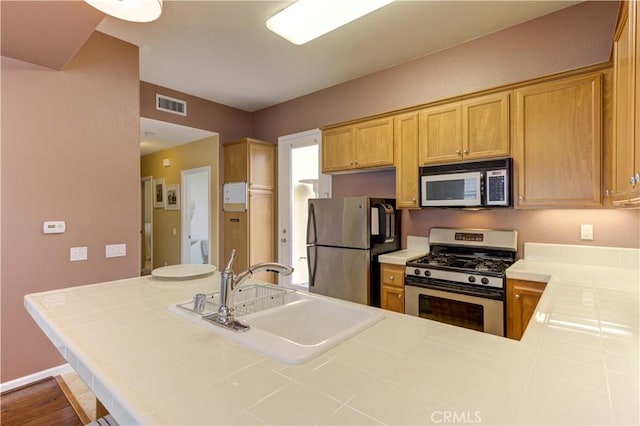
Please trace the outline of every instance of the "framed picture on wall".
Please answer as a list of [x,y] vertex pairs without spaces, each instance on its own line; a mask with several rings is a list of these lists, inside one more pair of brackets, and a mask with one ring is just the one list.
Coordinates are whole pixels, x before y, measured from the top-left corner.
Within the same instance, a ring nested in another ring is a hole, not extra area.
[[180,210],[180,184],[174,184],[172,185],[166,185],[165,200],[165,210]]
[[165,207],[165,178],[154,179],[154,208],[161,208]]

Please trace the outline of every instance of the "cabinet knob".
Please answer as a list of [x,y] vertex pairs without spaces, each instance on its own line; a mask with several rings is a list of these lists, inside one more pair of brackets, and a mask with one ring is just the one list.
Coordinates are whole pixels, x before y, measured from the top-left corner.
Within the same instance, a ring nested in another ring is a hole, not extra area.
[[395,277],[394,276],[390,276],[390,280],[393,281]]
[[465,149],[463,152],[464,155],[465,153],[465,155],[469,153],[469,151]]
[[358,160],[355,160],[354,163],[356,166],[358,164]]
[[607,189],[606,188],[604,192],[605,196],[611,196],[613,195],[611,190]]
[[516,294],[515,297],[516,300],[520,300],[521,296],[518,294]]
[[461,151],[460,150],[456,150],[455,153],[459,155],[461,154]]
[[397,296],[398,298],[402,298],[402,294],[399,293]]
[[518,197],[519,201],[524,201],[524,196],[520,196]]
[[417,200],[416,200],[415,196],[413,199],[412,197],[412,202],[415,204]]
[[637,184],[635,177],[636,176],[631,176],[630,179],[630,184],[633,186],[635,186],[636,182]]

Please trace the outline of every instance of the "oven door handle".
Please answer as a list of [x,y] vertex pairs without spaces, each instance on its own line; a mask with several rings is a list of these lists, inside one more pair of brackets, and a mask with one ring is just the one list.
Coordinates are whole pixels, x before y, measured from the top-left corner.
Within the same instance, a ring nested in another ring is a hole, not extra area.
[[482,287],[472,287],[468,285],[457,285],[453,283],[429,278],[417,278],[410,276],[405,276],[405,285],[410,286],[436,290],[447,292],[460,294],[477,297],[495,300],[504,300],[505,296],[504,290]]

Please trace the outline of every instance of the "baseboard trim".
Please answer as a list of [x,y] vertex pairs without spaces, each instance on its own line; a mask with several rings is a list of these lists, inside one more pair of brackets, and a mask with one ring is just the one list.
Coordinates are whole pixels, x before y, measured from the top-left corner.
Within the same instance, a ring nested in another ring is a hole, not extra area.
[[4,383],[0,383],[0,393],[8,391],[18,387],[26,385],[50,376],[54,377],[60,375],[69,373],[74,371],[68,363],[62,365],[45,370],[44,370],[22,377]]

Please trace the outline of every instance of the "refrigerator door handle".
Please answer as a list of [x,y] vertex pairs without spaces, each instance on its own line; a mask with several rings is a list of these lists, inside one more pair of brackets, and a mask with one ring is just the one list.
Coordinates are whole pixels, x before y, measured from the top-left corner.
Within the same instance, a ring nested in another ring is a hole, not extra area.
[[309,273],[309,287],[315,287],[315,277],[317,269],[317,252],[316,254],[317,246],[307,246],[307,262]]
[[315,212],[314,205],[313,203],[309,203],[308,211],[307,234],[307,244],[317,244],[317,232]]

